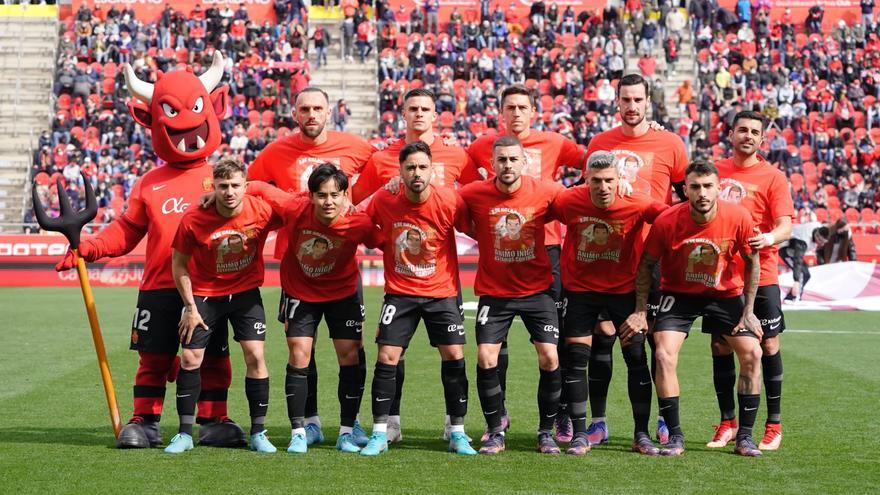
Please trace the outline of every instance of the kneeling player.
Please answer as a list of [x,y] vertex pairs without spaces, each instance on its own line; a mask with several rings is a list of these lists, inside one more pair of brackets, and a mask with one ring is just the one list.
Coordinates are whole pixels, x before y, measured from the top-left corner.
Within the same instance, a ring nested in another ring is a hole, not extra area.
[[[689,202],[674,206],[657,218],[648,237],[638,270],[636,284],[636,310],[624,323],[621,338],[628,339],[645,331],[648,293],[653,269],[659,260],[661,264],[661,292],[660,307],[653,328],[656,350],[657,374],[655,378],[660,410],[670,430],[670,439],[661,449],[662,455],[681,455],[684,450],[684,438],[679,419],[679,385],[676,371],[679,351],[695,319],[703,316],[703,331],[723,338],[739,357],[741,368],[738,390],[741,423],[737,433],[735,453],[747,456],[760,456],[752,437],[752,431],[760,398],[761,327],[753,311],[760,270],[758,255],[749,248],[749,239],[754,234],[750,213],[742,207],[718,201],[719,181],[716,166],[706,162],[694,162],[688,168],[686,176],[686,194]],[[736,259],[740,254],[745,261],[745,283],[742,265]]]
[[308,181],[309,199],[289,195],[274,187],[250,183],[248,190],[268,201],[283,218],[290,242],[282,258],[280,274],[284,297],[282,306],[289,351],[285,389],[292,434],[288,449],[289,453],[305,453],[307,449],[307,428],[316,428],[316,438],[323,438],[315,424],[304,424],[307,397],[310,393],[307,375],[317,328],[322,318],[326,319],[339,364],[340,433],[336,443],[337,449],[346,452],[358,452],[368,441],[357,420],[365,379],[365,359],[362,342],[363,308],[361,298],[357,292],[358,270],[356,251],[360,242],[373,249],[381,245],[380,234],[370,217],[362,213],[344,214],[348,187],[346,174],[331,164],[322,164],[312,172]]
[[[617,197],[619,176],[613,153],[600,151],[592,154],[588,161],[586,185],[569,189],[560,193],[553,204],[552,213],[567,226],[568,232],[563,248],[564,325],[562,333],[567,355],[563,367],[564,388],[569,399],[569,413],[573,422],[574,436],[567,453],[581,456],[591,449],[585,420],[589,387],[586,374],[590,358],[593,328],[603,312],[607,312],[617,331],[635,308],[634,284],[636,268],[643,244],[645,224],[653,220],[668,207],[644,195]],[[659,455],[647,431],[651,404],[651,377],[648,369],[643,334],[637,334],[621,344],[628,371],[628,390],[635,425],[632,450],[647,455]]]
[[172,268],[174,279],[185,305],[179,325],[179,332],[183,348],[177,384],[177,405],[180,422],[179,432],[164,450],[168,453],[181,453],[193,448],[192,433],[195,406],[200,390],[200,368],[206,347],[213,334],[225,335],[227,320],[232,324],[235,340],[241,344],[247,369],[245,387],[251,417],[250,446],[252,450],[269,453],[277,451],[267,438],[264,423],[269,401],[269,378],[263,354],[266,324],[259,286],[263,284],[264,270],[262,251],[266,237],[270,231],[278,228],[281,223],[268,204],[254,197],[245,196],[245,166],[233,158],[217,162],[214,168],[214,208],[190,208],[182,219],[173,243]]

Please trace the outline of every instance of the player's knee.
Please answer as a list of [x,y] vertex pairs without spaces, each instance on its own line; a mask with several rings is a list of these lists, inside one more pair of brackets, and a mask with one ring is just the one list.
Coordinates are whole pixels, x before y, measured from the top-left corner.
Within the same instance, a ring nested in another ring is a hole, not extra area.
[[204,355],[204,349],[184,349],[181,354],[181,368],[185,370],[193,370],[201,367]]
[[589,364],[591,351],[590,346],[582,343],[572,343],[566,345],[567,359],[568,367],[574,370],[581,371],[586,370]]
[[613,322],[609,321],[600,321],[602,322],[597,322],[594,328],[594,333],[601,335],[612,337],[615,336],[616,332]]
[[311,354],[308,349],[296,348],[291,348],[289,355],[289,364],[294,367],[299,368],[303,368],[308,367],[311,360]]
[[341,366],[347,366],[359,364],[359,346],[357,341],[351,341],[351,345],[338,345],[336,350],[337,354],[338,364]]
[[255,346],[253,347],[244,348],[244,360],[248,371],[252,371],[260,369],[265,369],[265,362],[263,348]]
[[761,342],[761,347],[764,356],[772,356],[776,354],[780,351],[780,345],[778,335],[773,337],[765,337]]
[[667,349],[663,346],[658,346],[655,350],[654,354],[657,367],[665,372],[670,372],[674,371],[677,365],[678,357],[676,354]]
[[441,357],[443,361],[448,361],[459,360],[464,358],[463,349],[463,345],[450,345],[446,346],[439,346],[439,350]]
[[640,341],[638,342],[632,342],[628,345],[622,347],[623,356],[628,369],[647,366],[647,359],[645,351],[644,341]]
[[498,365],[498,352],[493,349],[489,346],[480,345],[478,348],[478,363],[479,367],[486,369],[493,368]]
[[401,351],[399,347],[387,346],[381,346],[377,354],[377,358],[378,362],[388,365],[396,366],[400,359],[401,355]]
[[722,356],[730,354],[733,351],[722,337],[713,335],[711,341],[710,345],[712,356]]
[[556,346],[546,345],[537,346],[538,356],[538,364],[540,369],[547,371],[551,371],[557,369],[559,366],[559,360]]
[[739,358],[743,375],[744,374],[749,375],[753,375],[760,372],[762,352],[761,346],[756,341],[754,344],[743,350],[739,354]]

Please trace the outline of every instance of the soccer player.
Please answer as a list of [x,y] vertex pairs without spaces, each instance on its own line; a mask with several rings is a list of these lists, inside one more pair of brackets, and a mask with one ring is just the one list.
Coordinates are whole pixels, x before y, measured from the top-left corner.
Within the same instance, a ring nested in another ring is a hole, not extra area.
[[[330,130],[326,125],[331,113],[328,94],[318,87],[307,87],[295,96],[293,118],[300,130],[268,145],[257,157],[248,169],[248,179],[268,182],[287,192],[308,192],[308,179],[315,168],[324,163],[331,163],[341,169],[350,178],[361,171],[374,150],[366,141],[352,134]],[[321,443],[324,438],[317,410],[317,370],[313,355],[309,365],[309,395],[306,405],[306,429],[308,444]],[[287,249],[288,235],[286,230],[282,230],[277,237],[274,258],[281,260]],[[361,369],[365,381],[365,357],[361,356]],[[284,317],[279,310],[278,319],[284,324]]]
[[[501,95],[501,116],[504,122],[505,135],[516,138],[521,144],[527,156],[521,174],[526,177],[552,181],[556,179],[560,168],[566,166],[583,169],[586,154],[581,146],[557,133],[540,131],[530,128],[537,110],[532,92],[523,85],[515,84],[505,88]],[[559,320],[562,312],[560,265],[559,260],[561,249],[561,232],[558,222],[547,222],[544,236],[545,246],[551,263],[553,279],[551,294],[555,302]],[[485,170],[489,178],[494,177],[493,158],[494,144],[497,136],[486,135],[477,139],[467,150],[469,156],[476,166]],[[571,440],[571,424],[564,407],[556,418],[557,438],[566,442]],[[502,402],[506,389],[506,375],[508,363],[508,353],[506,340],[502,345],[497,365],[502,391]],[[505,410],[502,420],[506,428],[510,422]]]
[[183,347],[177,381],[177,406],[180,423],[179,431],[165,449],[165,453],[180,453],[193,449],[192,432],[196,400],[200,392],[200,367],[209,341],[214,334],[223,335],[227,332],[227,320],[232,326],[235,340],[242,346],[246,368],[245,389],[251,417],[250,449],[258,452],[271,453],[277,451],[267,438],[264,425],[269,401],[269,380],[263,352],[266,328],[265,315],[259,289],[263,282],[264,272],[262,249],[269,232],[281,226],[280,219],[268,204],[245,193],[246,167],[236,159],[222,159],[213,169],[214,208],[190,208],[182,218],[173,242],[172,271],[175,283],[184,302],[184,309],[180,317],[179,334]]
[[[661,294],[659,310],[653,326],[657,372],[655,380],[660,410],[668,426],[670,435],[668,442],[662,445],[661,454],[675,456],[684,453],[684,436],[679,420],[679,385],[676,371],[679,352],[695,319],[702,316],[702,331],[723,340],[733,349],[740,361],[740,375],[738,387],[740,424],[737,432],[735,453],[746,456],[761,456],[751,437],[760,397],[761,326],[753,311],[760,271],[758,255],[750,246],[749,240],[753,235],[753,224],[750,213],[740,206],[717,200],[720,190],[717,170],[712,163],[697,161],[688,166],[686,177],[687,202],[672,207],[656,219],[646,241],[636,277],[636,310],[622,325],[621,340],[626,341],[647,331],[647,303],[652,271],[657,263],[661,263]],[[712,270],[690,269],[693,258],[714,260]],[[740,255],[745,262],[745,271],[738,259]],[[706,256],[706,248],[710,248],[713,254]]]
[[[464,355],[465,331],[457,297],[458,266],[454,230],[470,231],[470,223],[466,208],[454,189],[432,186],[431,148],[420,140],[406,145],[401,149],[399,173],[404,186],[401,193],[394,195],[384,189],[379,191],[367,207],[367,212],[382,231],[385,274],[385,293],[377,334],[378,354],[372,385],[373,431],[368,443],[361,451],[361,455],[376,456],[388,450],[388,417],[396,389],[396,367],[400,356],[407,347],[421,320],[425,323],[431,345],[438,348],[442,360],[441,372],[446,408],[452,427],[448,450],[463,455],[476,455],[464,430],[464,420],[467,410],[468,394]],[[402,253],[412,252],[415,239],[411,231],[418,232],[419,252],[425,254],[410,258]]]
[[[330,164],[323,164],[314,169],[308,181],[309,198],[294,196],[262,183],[254,182],[249,185],[249,194],[256,194],[269,202],[284,219],[284,227],[291,241],[281,261],[281,281],[284,294],[282,307],[289,351],[286,381],[287,406],[292,429],[288,453],[305,453],[308,449],[304,422],[306,399],[309,395],[307,373],[318,325],[325,318],[336,351],[339,368],[338,398],[340,403],[340,431],[335,448],[344,452],[358,452],[367,441],[366,434],[356,421],[363,392],[363,384],[358,358],[362,352],[363,302],[357,290],[358,278],[357,247],[362,243],[371,248],[380,247],[381,236],[370,217],[363,213],[347,213],[348,179],[343,171]],[[303,208],[303,201],[312,207]]]
[[[780,412],[783,372],[779,335],[785,328],[778,277],[778,245],[791,237],[794,210],[786,176],[763,159],[757,152],[763,143],[766,121],[760,113],[744,111],[736,115],[729,136],[734,152],[732,157],[715,162],[721,178],[722,199],[742,205],[750,211],[755,224],[760,231],[749,239],[750,246],[759,253],[761,266],[759,285],[755,301],[755,315],[761,322],[763,334],[761,345],[763,355],[761,364],[768,412],[764,436],[759,445],[760,450],[778,450],[782,439]],[[731,348],[721,339],[714,338],[712,342],[713,376],[722,419],[709,446],[713,448],[723,447],[733,439],[737,427],[734,408],[735,363]],[[725,190],[734,193],[725,195]]]
[[[523,175],[528,160],[522,145],[515,137],[503,136],[495,141],[493,151],[494,178],[464,186],[460,191],[473,221],[480,254],[474,292],[479,296],[476,330],[478,346],[477,387],[486,422],[488,434],[479,451],[484,454],[497,454],[505,449],[504,407],[499,375],[497,368],[500,351],[515,316],[519,315],[525,324],[537,352],[540,375],[538,387],[539,426],[538,431],[538,450],[546,454],[560,454],[552,433],[561,393],[561,376],[557,351],[559,332],[558,317],[552,291],[553,278],[550,259],[545,248],[545,228],[549,208],[562,186],[552,181],[542,180]],[[515,245],[501,243],[502,238],[519,237]],[[509,219],[512,213],[517,221]]]
[[[553,215],[566,225],[568,234],[563,245],[562,264],[564,322],[562,330],[567,358],[563,360],[563,377],[569,403],[569,413],[573,422],[574,436],[567,453],[581,456],[590,450],[586,422],[588,387],[586,372],[590,359],[593,331],[601,313],[606,312],[617,331],[635,308],[634,288],[636,269],[643,245],[645,224],[651,222],[668,207],[664,204],[638,192],[630,196],[617,197],[619,174],[614,154],[598,150],[591,155],[587,164],[586,184],[566,190],[558,195],[552,207]],[[635,426],[632,450],[647,455],[658,455],[659,451],[652,442],[648,432],[651,397],[651,377],[647,363],[643,334],[637,334],[622,344],[622,352],[628,368],[628,389]]]
[[[671,204],[673,186],[683,198],[684,172],[688,165],[687,152],[681,139],[673,133],[653,126],[645,117],[650,102],[648,82],[639,74],[629,74],[620,79],[617,89],[617,103],[622,125],[596,135],[587,146],[587,157],[598,151],[611,151],[618,160],[623,177],[630,183],[634,192],[648,195],[657,201]],[[605,417],[608,391],[613,371],[612,351],[616,338],[614,328],[602,322],[593,337],[592,353],[589,367],[591,423],[589,427],[589,437],[592,444],[599,444],[608,440],[608,426]],[[659,277],[655,272],[649,306],[652,310],[647,317],[652,321],[657,304]],[[668,432],[662,414],[658,421],[657,436],[660,443],[668,441]]]

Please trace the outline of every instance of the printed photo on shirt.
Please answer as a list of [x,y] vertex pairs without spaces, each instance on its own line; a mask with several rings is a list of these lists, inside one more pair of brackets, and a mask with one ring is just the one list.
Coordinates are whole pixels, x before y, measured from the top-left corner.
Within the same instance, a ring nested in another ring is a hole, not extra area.
[[616,165],[621,177],[633,186],[634,191],[649,195],[651,194],[651,185],[649,177],[645,177],[644,172],[641,177],[639,175],[645,167],[649,167],[645,170],[649,171],[653,156],[653,152],[645,152],[641,154],[629,150],[621,149],[617,149],[612,151],[615,157]]
[[335,249],[340,244],[320,233],[308,229],[303,230],[299,238],[299,247],[297,250],[297,258],[304,274],[309,277],[319,277],[333,270],[336,260],[337,253]]
[[609,223],[598,218],[592,217],[582,217],[577,227],[580,231],[578,236],[577,253],[577,261],[588,263],[599,260],[620,261],[620,254],[621,232]]
[[535,229],[528,212],[525,214],[509,208],[497,208],[490,211],[490,221],[494,228],[494,236],[495,260],[502,262],[522,262],[531,260],[535,258]]
[[542,157],[542,150],[539,148],[525,148],[525,164],[521,172],[521,175],[537,179],[541,179],[542,177],[541,171]]
[[714,243],[705,239],[692,239],[685,243],[694,245],[688,256],[685,276],[685,280],[689,282],[693,282],[702,284],[708,287],[713,288],[717,285],[722,267],[721,268],[720,257],[721,249]]
[[216,273],[225,273],[238,271],[250,265],[254,258],[255,254],[255,250],[248,248],[248,240],[251,236],[236,230],[223,230],[215,233],[211,236],[212,243],[215,247]]
[[329,157],[319,157],[301,156],[297,158],[295,165],[295,170],[298,171],[298,175],[301,191],[308,191],[308,180],[315,168],[324,163],[329,163],[334,165],[339,169],[341,161],[339,158]]
[[405,275],[421,278],[425,278],[434,274],[436,270],[436,258],[433,250],[429,245],[429,234],[419,227],[407,222],[395,222],[392,227],[393,231],[395,262],[395,272]]
[[719,198],[730,203],[739,204],[747,197],[748,193],[746,187],[741,183],[735,179],[725,178],[720,181],[720,189]]

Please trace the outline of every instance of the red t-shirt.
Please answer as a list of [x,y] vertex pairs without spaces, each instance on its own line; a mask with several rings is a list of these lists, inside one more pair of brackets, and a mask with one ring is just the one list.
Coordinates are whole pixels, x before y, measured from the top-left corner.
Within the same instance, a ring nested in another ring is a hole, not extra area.
[[230,218],[222,217],[215,208],[191,208],[182,218],[173,242],[173,248],[180,253],[192,256],[188,265],[193,295],[213,297],[239,293],[262,285],[264,276],[263,247],[269,232],[282,226],[280,217],[274,214],[269,204],[253,196],[246,195],[243,199],[243,207],[239,214]]
[[[566,166],[583,170],[585,162],[584,150],[576,143],[555,132],[538,131],[533,129],[521,143],[525,150],[528,161],[521,174],[534,179],[555,180],[560,167]],[[482,136],[469,146],[467,152],[476,167],[481,167],[486,170],[488,179],[495,175],[492,165],[492,151],[494,142],[500,136]],[[561,232],[557,222],[549,222],[545,228],[545,241],[547,245],[557,245],[561,243]]]
[[552,284],[552,268],[545,247],[545,224],[549,221],[548,214],[551,205],[555,198],[564,188],[555,182],[523,176],[521,187],[511,194],[498,191],[493,178],[467,185],[459,191],[467,206],[474,224],[480,254],[474,292],[479,296],[485,295],[508,298],[522,297],[546,290]]
[[310,302],[323,302],[336,300],[351,296],[357,289],[358,269],[357,254],[358,244],[364,244],[370,248],[380,247],[381,241],[380,233],[369,216],[361,213],[340,216],[330,225],[325,225],[316,218],[313,206],[307,196],[291,195],[271,186],[255,188],[251,183],[248,190],[265,199],[284,220],[283,229],[293,241],[283,255],[280,271],[282,289],[294,298]]
[[[743,206],[751,212],[754,223],[763,233],[771,232],[775,225],[775,219],[786,216],[793,217],[794,209],[786,175],[761,158],[760,163],[747,168],[738,168],[730,157],[716,162],[720,177],[721,199]],[[761,266],[760,286],[778,284],[778,248],[775,244],[759,251]]]
[[[393,143],[383,150],[375,152],[370,158],[352,189],[352,203],[358,204],[382,187],[391,179],[400,175],[399,152],[406,144],[404,140],[398,140]],[[431,183],[438,187],[454,187],[456,182],[465,183],[480,179],[475,167],[469,162],[467,154],[462,148],[445,145],[438,136],[430,146],[434,171],[434,177]]]
[[[374,150],[366,141],[352,134],[327,130],[328,134],[326,142],[316,146],[303,141],[301,133],[297,132],[270,144],[260,153],[248,169],[248,179],[268,182],[287,192],[308,192],[308,180],[315,166],[325,162],[332,163],[344,171],[349,178],[361,171]],[[287,247],[287,235],[281,231],[276,242],[274,257],[280,260]]]
[[153,169],[136,182],[128,199],[128,207],[120,220],[126,222],[147,235],[145,267],[140,289],[149,290],[175,288],[171,267],[171,250],[173,241],[181,219],[191,204],[197,204],[201,196],[213,190],[212,167],[205,163],[197,167],[189,169],[177,168],[167,165]]
[[672,199],[670,187],[672,183],[684,181],[688,162],[687,154],[682,139],[669,131],[649,129],[647,133],[639,137],[630,137],[623,134],[622,125],[594,136],[587,147],[587,157],[596,151],[612,151],[618,160],[622,160],[623,175],[633,186],[634,191],[649,195],[656,200],[670,204]]
[[465,230],[469,224],[467,210],[457,192],[450,188],[439,188],[429,184],[431,193],[424,203],[413,203],[401,192],[395,196],[383,189],[378,190],[365,211],[382,232],[385,286],[385,293],[420,297],[443,298],[455,296],[458,291],[458,264],[454,229]]
[[716,298],[728,298],[742,294],[744,283],[743,264],[736,261],[742,253],[751,253],[747,240],[753,236],[751,215],[745,208],[718,200],[716,217],[706,224],[698,224],[690,217],[689,203],[681,203],[670,208],[656,219],[647,238],[644,249],[645,254],[658,258],[661,264],[661,289],[665,291],[708,296]]
[[636,272],[644,242],[644,225],[653,221],[668,206],[640,193],[625,197],[617,197],[607,209],[601,209],[593,204],[588,186],[584,185],[562,191],[557,197],[552,207],[552,214],[568,227],[561,258],[563,288],[570,291],[622,294],[633,291]]

